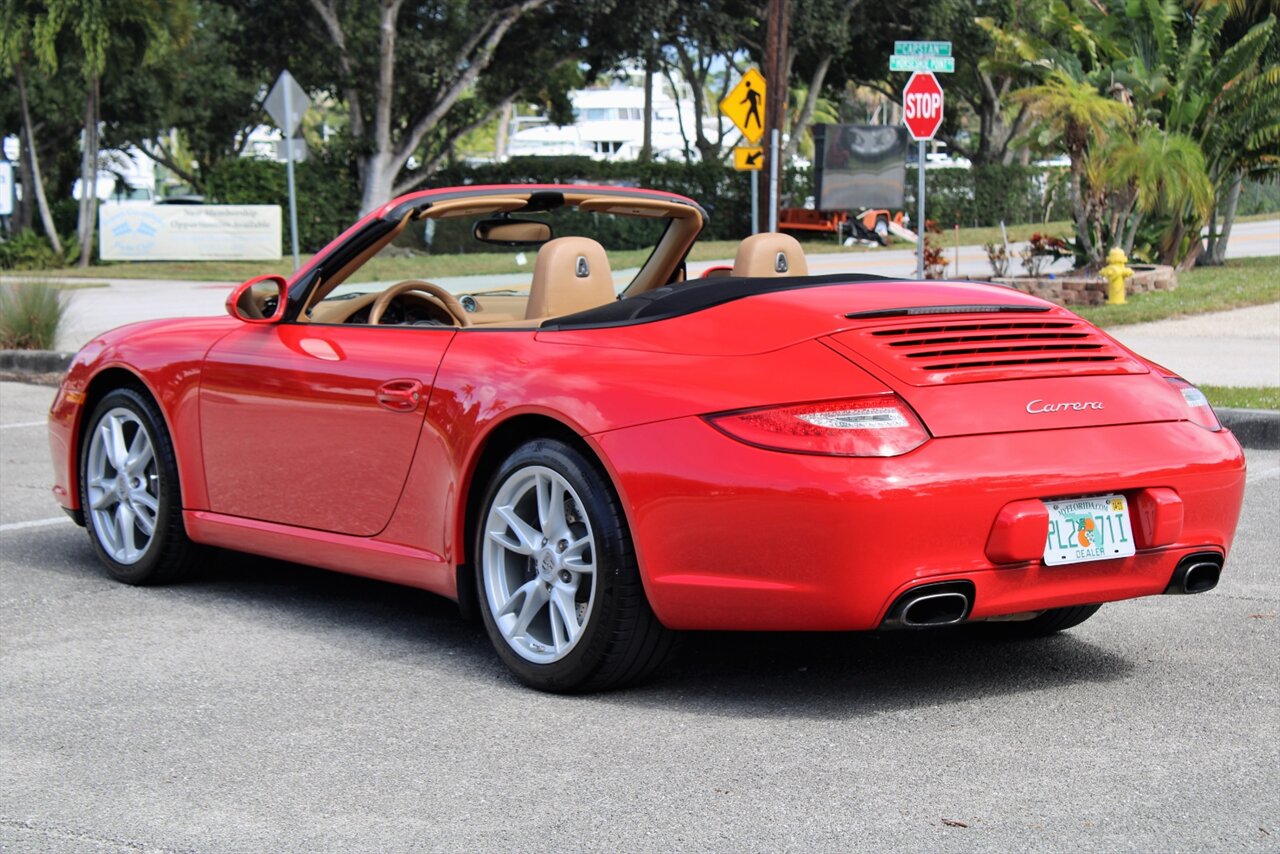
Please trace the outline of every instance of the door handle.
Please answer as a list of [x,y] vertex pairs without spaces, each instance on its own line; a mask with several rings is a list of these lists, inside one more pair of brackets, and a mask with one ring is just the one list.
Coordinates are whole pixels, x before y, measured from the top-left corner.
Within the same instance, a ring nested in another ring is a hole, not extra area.
[[417,409],[421,396],[422,384],[415,380],[401,379],[388,381],[379,386],[376,396],[377,402],[386,409],[397,412],[412,412]]

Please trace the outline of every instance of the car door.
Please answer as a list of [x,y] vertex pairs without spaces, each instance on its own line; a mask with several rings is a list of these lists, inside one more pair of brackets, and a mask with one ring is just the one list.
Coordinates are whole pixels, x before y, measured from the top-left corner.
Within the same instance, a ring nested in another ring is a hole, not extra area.
[[360,536],[371,536],[384,528],[393,513],[417,445],[435,373],[455,330],[423,327],[287,324],[246,324],[217,342],[205,358],[200,389],[200,415],[204,464],[210,509],[217,513]]

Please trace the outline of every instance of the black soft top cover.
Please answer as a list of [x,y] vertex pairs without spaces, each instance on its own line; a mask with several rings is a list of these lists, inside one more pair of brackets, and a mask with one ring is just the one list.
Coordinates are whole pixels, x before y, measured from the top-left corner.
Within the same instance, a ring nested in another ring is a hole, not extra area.
[[866,274],[834,274],[825,276],[748,278],[740,277],[718,277],[688,281],[655,289],[633,297],[625,297],[604,305],[573,314],[551,319],[541,325],[542,330],[562,330],[612,327],[651,322],[688,314],[754,295],[807,288],[872,281],[891,281],[893,278]]

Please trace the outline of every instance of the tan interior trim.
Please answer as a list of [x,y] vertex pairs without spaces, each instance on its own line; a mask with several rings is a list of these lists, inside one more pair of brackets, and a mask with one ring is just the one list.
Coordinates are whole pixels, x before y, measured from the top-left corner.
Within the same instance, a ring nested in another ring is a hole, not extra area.
[[469,198],[446,200],[433,203],[418,218],[443,219],[514,211],[524,207],[528,202],[528,196],[523,197]]
[[630,199],[606,197],[585,198],[577,204],[580,211],[606,213],[618,215],[657,218],[685,219],[697,217],[698,211],[686,204],[658,199]]

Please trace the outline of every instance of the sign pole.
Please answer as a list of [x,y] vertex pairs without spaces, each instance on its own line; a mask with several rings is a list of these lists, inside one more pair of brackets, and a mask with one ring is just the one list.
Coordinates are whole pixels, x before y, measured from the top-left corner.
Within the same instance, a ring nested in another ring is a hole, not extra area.
[[759,170],[751,171],[750,179],[751,181],[751,212],[752,216],[751,225],[751,232],[753,235],[759,233]]
[[778,220],[778,173],[779,143],[780,131],[776,127],[771,130],[769,163],[770,167],[769,188],[769,209],[768,214],[769,232],[776,232]]
[[283,91],[286,120],[285,140],[286,144],[287,175],[292,252],[294,261],[295,271],[300,268],[299,253],[294,162],[294,156],[292,136],[293,113],[291,100],[290,87],[285,86]]
[[925,142],[922,138],[918,143],[918,189],[917,258],[917,278],[924,279],[924,246],[926,230],[925,207]]

